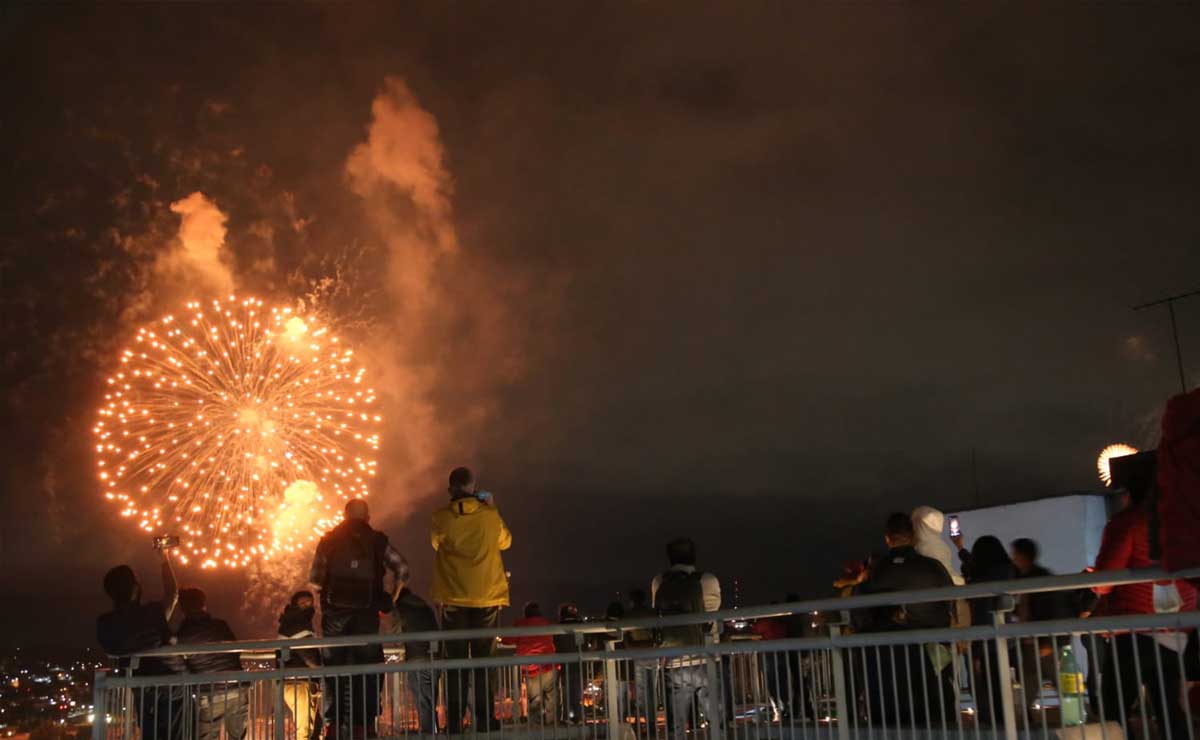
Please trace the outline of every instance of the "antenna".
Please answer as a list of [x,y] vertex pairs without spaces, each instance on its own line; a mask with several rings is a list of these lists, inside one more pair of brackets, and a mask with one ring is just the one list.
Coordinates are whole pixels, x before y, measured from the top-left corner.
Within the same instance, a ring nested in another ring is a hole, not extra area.
[[1165,304],[1167,305],[1175,348],[1178,373],[1182,392],[1186,393],[1187,389],[1183,363],[1181,353],[1181,349],[1174,306],[1175,301],[1195,296],[1200,295],[1200,290],[1163,298],[1133,307],[1132,310],[1137,311]]

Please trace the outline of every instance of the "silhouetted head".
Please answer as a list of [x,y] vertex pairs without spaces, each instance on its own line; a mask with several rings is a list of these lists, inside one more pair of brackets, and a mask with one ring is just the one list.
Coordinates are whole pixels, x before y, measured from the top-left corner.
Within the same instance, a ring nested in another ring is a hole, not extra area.
[[1011,577],[1011,569],[1013,564],[999,539],[991,535],[986,535],[977,539],[972,547],[971,554],[972,568],[975,580],[984,579],[995,579]]
[[696,547],[694,541],[689,538],[677,538],[667,544],[666,550],[669,563],[673,566],[678,565],[689,565],[694,566],[696,563]]
[[207,600],[205,592],[198,588],[186,588],[179,591],[179,606],[185,616],[189,617],[202,615],[206,612]]
[[624,618],[625,614],[625,610],[623,604],[618,601],[613,601],[608,606],[606,610],[605,619],[613,621],[618,621]]
[[1040,552],[1039,547],[1035,541],[1029,538],[1020,538],[1015,540],[1011,543],[1012,553],[1012,561],[1019,572],[1026,573],[1036,565]]
[[524,607],[523,613],[526,618],[543,616],[539,605],[537,602],[531,601],[525,604]]
[[895,548],[913,544],[914,539],[914,529],[911,516],[903,512],[895,512],[888,517],[885,523],[885,541],[890,548]]
[[648,598],[646,592],[640,588],[635,588],[630,591],[629,594],[631,606],[635,608],[643,608],[647,606],[648,602]]
[[105,592],[116,605],[135,603],[140,600],[141,591],[139,582],[131,567],[127,565],[120,565],[111,569],[106,573],[103,583]]
[[475,493],[476,487],[476,482],[473,474],[471,470],[465,467],[459,467],[450,472],[449,479],[449,493],[453,496],[471,495]]
[[314,594],[310,591],[306,590],[302,590],[293,594],[289,602],[291,606],[304,610],[314,608],[315,602]]
[[352,499],[346,503],[344,511],[346,520],[360,520],[365,522],[369,522],[369,510],[367,502],[362,499]]
[[561,605],[559,609],[559,618],[560,622],[575,621],[579,621],[579,614],[577,606],[573,603],[568,602]]

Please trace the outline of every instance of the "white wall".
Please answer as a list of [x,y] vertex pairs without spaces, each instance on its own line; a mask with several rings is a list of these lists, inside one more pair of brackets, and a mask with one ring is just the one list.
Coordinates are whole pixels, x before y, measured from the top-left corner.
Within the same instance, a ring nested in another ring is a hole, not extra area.
[[[1013,539],[1026,536],[1037,542],[1041,549],[1040,563],[1055,573],[1077,573],[1093,563],[1100,546],[1100,540],[1107,517],[1104,497],[1100,495],[1071,495],[959,512],[946,511],[947,515],[957,513],[964,537],[964,544],[968,550],[978,537],[991,534],[998,537],[1008,550]],[[948,540],[948,530],[942,534]]]

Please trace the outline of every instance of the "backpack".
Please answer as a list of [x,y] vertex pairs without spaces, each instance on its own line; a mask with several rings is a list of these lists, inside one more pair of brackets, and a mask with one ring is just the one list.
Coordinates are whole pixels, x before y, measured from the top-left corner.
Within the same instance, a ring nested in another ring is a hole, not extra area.
[[380,604],[379,590],[382,580],[382,564],[376,534],[373,530],[359,531],[344,529],[327,541],[327,580],[322,593],[326,603],[332,607],[357,609],[378,608]]
[[[672,569],[661,576],[661,582],[654,597],[658,616],[671,616],[685,614],[704,613],[703,592],[701,584],[702,574],[698,572],[689,573]],[[660,647],[678,647],[699,645],[703,644],[704,628],[703,624],[691,624],[658,628],[655,642]]]

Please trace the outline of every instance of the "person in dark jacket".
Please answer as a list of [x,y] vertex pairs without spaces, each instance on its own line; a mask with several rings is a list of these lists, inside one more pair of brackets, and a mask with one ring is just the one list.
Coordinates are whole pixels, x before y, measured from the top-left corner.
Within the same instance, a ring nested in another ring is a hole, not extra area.
[[[113,609],[97,618],[97,639],[106,654],[115,658],[117,669],[129,670],[131,654],[168,645],[171,638],[168,623],[177,608],[178,590],[168,551],[159,549],[163,597],[157,601],[142,602],[143,593],[140,582],[130,566],[120,565],[109,570],[103,581],[104,591],[112,601]],[[137,692],[133,694],[141,736],[147,740],[167,740],[178,735],[179,721],[177,715],[181,704],[182,692],[160,690],[147,693]],[[183,666],[175,661],[158,658],[142,658],[132,674],[140,676],[172,674],[183,671]]]
[[[344,521],[323,536],[317,546],[309,577],[312,586],[319,590],[322,615],[321,625],[322,637],[379,634],[380,614],[392,611],[394,597],[408,580],[408,566],[405,558],[391,546],[386,535],[372,528],[366,500],[356,499],[345,504]],[[338,736],[351,734],[351,724],[358,734],[373,734],[378,711],[379,684],[378,675],[357,674],[348,678],[326,678],[324,696],[326,728],[338,725]],[[322,648],[322,659],[325,666],[383,663],[382,644],[374,644]],[[391,589],[386,588],[385,577],[391,573]]]
[[[984,535],[976,540],[970,551],[960,548],[959,553],[964,577],[969,584],[1010,580],[1015,576],[1014,566],[1000,539],[991,535]],[[997,606],[994,596],[970,600],[973,626],[992,625],[992,615]]]
[[[873,720],[889,724],[924,724],[947,727],[955,725],[957,693],[952,681],[952,671],[947,669],[953,657],[950,650],[939,642],[925,645],[911,645],[896,649],[895,660],[868,661],[866,700],[874,705],[870,714]],[[914,531],[911,517],[904,513],[894,513],[886,519],[884,539],[890,551],[875,566],[864,583],[855,588],[855,594],[870,594],[950,587],[954,584],[950,575],[939,561],[918,554],[914,546]],[[951,601],[940,601],[870,609],[853,614],[856,629],[863,632],[898,631],[949,628],[951,621]]]
[[[1019,641],[1020,650],[1015,668],[1019,671],[1025,712],[1031,725],[1047,723],[1046,713],[1034,710],[1033,705],[1039,702],[1044,683],[1056,681],[1057,661],[1053,641],[1049,639],[1026,637]],[[1048,591],[1021,595],[1016,602],[1015,617],[1022,623],[1076,618],[1079,614],[1079,594],[1072,591]],[[1040,551],[1038,544],[1030,538],[1019,538],[1010,543],[1016,578],[1037,578],[1053,576],[1052,572],[1038,562]],[[1072,647],[1080,666],[1087,666],[1083,643],[1075,638]]]
[[[318,735],[322,730],[314,700],[314,690],[317,684],[312,679],[302,677],[284,680],[284,702],[291,713],[296,730],[296,740],[310,740]],[[305,590],[294,593],[279,618],[278,635],[281,639],[301,639],[314,637],[315,595],[310,591]],[[298,649],[289,651],[290,657],[285,663],[285,668],[311,668],[320,666],[320,652],[316,649]]]
[[[1001,728],[1003,720],[1001,709],[1002,692],[1008,688],[1008,681],[1001,681],[995,640],[979,640],[972,643],[971,656],[971,666],[974,683],[972,693],[977,698],[978,722],[993,728]],[[968,584],[1011,580],[1014,575],[1014,567],[1001,541],[996,536],[986,535],[976,540],[970,551],[960,547],[958,555],[962,564],[962,572]],[[972,626],[984,626],[993,624],[994,614],[1000,605],[996,597],[983,597],[969,600]]]
[[[393,634],[436,632],[439,628],[435,612],[427,602],[406,586],[402,588],[394,603],[389,631]],[[404,673],[417,705],[420,732],[425,735],[435,732],[437,722],[436,709],[436,686],[433,669],[429,668],[423,668]],[[404,641],[405,661],[411,663],[428,663],[434,656],[435,644],[428,640]]]
[[[194,691],[197,707],[195,736],[199,740],[219,740],[223,726],[227,740],[239,740],[245,736],[248,703],[245,689],[236,682],[222,683],[209,680]],[[235,641],[236,637],[225,621],[212,617],[207,610],[206,595],[200,588],[190,588],[180,591],[179,602],[184,618],[176,634],[177,644],[183,646]],[[227,671],[234,672],[241,670],[240,653],[235,651],[185,655],[184,659],[189,673],[204,674]]]

